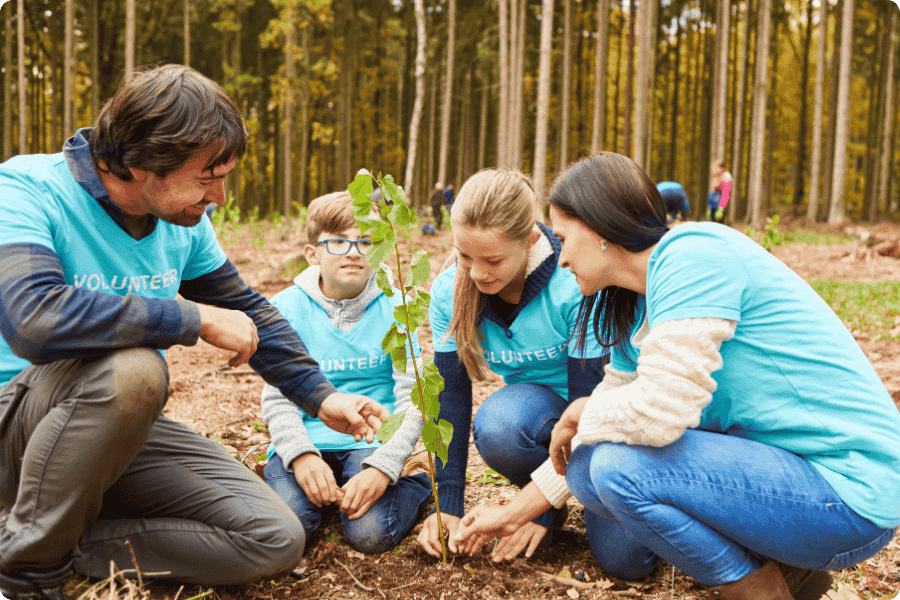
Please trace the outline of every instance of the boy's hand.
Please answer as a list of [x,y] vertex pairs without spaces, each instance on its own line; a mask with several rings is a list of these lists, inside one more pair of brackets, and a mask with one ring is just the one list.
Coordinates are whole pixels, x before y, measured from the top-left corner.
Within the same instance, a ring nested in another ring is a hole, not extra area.
[[340,511],[346,513],[351,520],[361,518],[369,509],[384,493],[390,482],[390,478],[375,467],[368,467],[351,478],[342,488],[344,496],[340,506]]
[[312,502],[318,507],[338,502],[345,493],[338,487],[331,468],[315,453],[310,452],[300,455],[291,462],[295,478],[298,484]]
[[316,416],[328,427],[336,431],[352,435],[357,442],[365,438],[368,443],[372,443],[376,432],[380,427],[383,420],[390,416],[390,412],[384,406],[365,396],[338,392],[334,392],[323,401]]

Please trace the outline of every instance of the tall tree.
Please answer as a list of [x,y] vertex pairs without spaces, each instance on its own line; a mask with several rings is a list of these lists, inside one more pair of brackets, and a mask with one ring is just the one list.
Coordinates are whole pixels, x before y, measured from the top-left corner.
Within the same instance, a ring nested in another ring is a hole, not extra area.
[[752,226],[757,227],[761,225],[763,216],[761,208],[763,192],[763,158],[765,142],[769,46],[770,44],[769,33],[771,18],[771,0],[761,0],[758,10],[757,36],[754,87],[751,131],[750,166],[748,178],[748,191],[749,215]]
[[827,221],[831,203],[835,153],[835,134],[836,134],[838,94],[840,74],[840,56],[842,43],[843,23],[844,14],[843,7],[844,0],[839,0],[835,9],[836,24],[834,30],[834,42],[830,62],[830,72],[829,113],[827,127],[827,140],[824,148],[826,153],[825,158],[823,205],[824,217]]
[[63,105],[63,136],[70,135],[74,127],[73,122],[73,65],[75,61],[74,50],[74,0],[65,0],[64,27]]
[[817,221],[820,196],[821,176],[823,104],[826,58],[827,12],[827,2],[821,2],[819,11],[818,34],[818,54],[817,58],[814,109],[813,138],[812,145],[810,187],[806,217],[806,221],[813,222]]
[[559,171],[563,170],[568,162],[569,130],[569,120],[571,77],[571,0],[563,0],[564,6],[563,17],[564,21],[563,28],[563,65],[560,90],[561,113],[560,118],[560,146],[558,159]]
[[426,59],[425,48],[426,40],[425,17],[423,0],[415,0],[415,13],[417,37],[417,51],[415,65],[415,78],[416,82],[415,97],[408,138],[407,162],[404,183],[404,191],[408,199],[412,190],[413,174],[417,153],[419,126],[424,102]]
[[669,144],[670,144],[669,155],[669,162],[667,176],[667,180],[676,180],[676,174],[677,137],[678,126],[679,110],[681,93],[680,86],[680,77],[681,33],[681,15],[675,15],[675,45],[672,51],[674,65],[672,69],[673,73],[673,83],[671,97],[671,116]]
[[[743,47],[740,75],[738,87],[735,93],[736,99],[736,106],[734,114],[732,145],[732,165],[731,172],[735,178],[740,179],[743,143],[742,138],[744,127],[744,109],[750,53],[749,46],[751,35],[751,8],[752,0],[747,0],[744,6]],[[736,222],[738,215],[737,210],[740,203],[740,185],[733,185],[731,193],[732,197],[728,207],[730,222]]]
[[497,164],[502,167],[508,166],[507,150],[508,146],[508,125],[510,90],[509,76],[510,68],[509,43],[508,0],[499,0],[499,25],[498,38],[499,50],[498,54],[499,86],[498,126],[497,145]]
[[133,75],[135,64],[135,39],[136,17],[136,11],[135,0],[126,0],[125,48],[125,70],[124,81],[129,81]]
[[[843,117],[836,119],[834,169],[832,183],[832,192],[828,220],[828,224],[837,224],[843,222],[845,218],[844,198],[849,138],[849,119]],[[850,74],[853,40],[854,0],[843,0],[842,46],[840,56],[837,107],[837,115],[849,115]]]
[[27,154],[27,114],[26,105],[27,95],[25,73],[25,50],[24,21],[25,17],[24,0],[18,0],[17,5],[17,20],[18,72],[18,85],[19,107],[18,115],[19,127],[19,154]]
[[310,67],[311,61],[309,43],[309,36],[313,17],[310,10],[305,10],[304,18],[300,24],[301,47],[300,45],[301,68],[300,105],[300,150],[298,162],[299,168],[298,185],[296,197],[299,204],[304,207],[309,204],[307,189],[307,178],[309,161],[308,150],[310,131],[309,107],[310,101]]
[[798,128],[798,143],[797,162],[794,170],[793,211],[795,216],[799,216],[804,193],[806,150],[807,129],[808,97],[807,92],[808,88],[811,36],[812,38],[812,23],[813,3],[809,2],[807,6],[807,13],[800,83],[800,97],[801,107]]
[[710,153],[714,161],[725,160],[726,118],[726,105],[728,82],[727,74],[728,70],[728,55],[729,45],[728,40],[730,28],[730,5],[729,0],[719,0],[717,12],[715,75],[713,81],[713,104],[712,137]]
[[12,54],[13,35],[12,24],[12,18],[8,18],[4,20],[4,68],[3,109],[3,151],[2,160],[6,160],[12,156],[13,137],[12,120],[13,92],[13,84],[12,75],[13,71]]
[[636,16],[635,12],[635,0],[629,0],[628,35],[628,54],[626,76],[625,103],[624,108],[624,124],[622,154],[629,156],[633,156],[632,151],[632,142],[631,138],[632,130],[632,110],[634,94],[635,25]]
[[490,86],[483,84],[481,90],[481,98],[479,133],[478,152],[478,156],[476,168],[479,170],[484,168],[486,164],[487,121],[489,106]]
[[538,90],[534,171],[535,189],[542,212],[546,214],[547,205],[545,195],[547,152],[548,123],[549,117],[548,113],[550,90],[550,61],[552,49],[552,25],[554,9],[554,0],[542,0],[542,9]]
[[297,54],[295,30],[296,13],[292,2],[284,8],[285,40],[284,44],[285,78],[283,91],[284,97],[283,101],[282,128],[283,181],[282,214],[287,216],[290,212],[293,191],[292,186],[293,175],[292,170],[293,161],[292,157],[294,97],[294,90],[296,74],[296,62]]
[[880,175],[877,190],[878,204],[884,207],[885,213],[889,213],[891,208],[888,193],[888,182],[891,166],[891,124],[894,111],[893,102],[893,94],[895,85],[893,81],[894,66],[895,62],[898,12],[890,9],[890,22],[889,47],[885,49],[887,53],[887,64],[885,72],[887,76],[887,84],[884,91],[885,95],[884,104],[884,118],[881,139],[882,146],[881,155]]
[[636,81],[635,120],[634,121],[634,161],[646,171],[649,171],[649,160],[645,156],[645,143],[648,131],[648,108],[649,88],[652,65],[652,45],[655,38],[653,34],[652,5],[654,0],[641,0],[637,18],[640,25],[640,32],[638,38],[638,67]]
[[607,70],[608,54],[609,6],[609,0],[597,0],[597,41],[595,59],[595,71],[593,97],[593,121],[591,145],[591,151],[595,153],[600,152],[605,144]]
[[456,0],[448,0],[448,27],[446,67],[441,114],[441,131],[438,168],[438,180],[446,183],[450,130],[450,124],[454,70],[455,38]]

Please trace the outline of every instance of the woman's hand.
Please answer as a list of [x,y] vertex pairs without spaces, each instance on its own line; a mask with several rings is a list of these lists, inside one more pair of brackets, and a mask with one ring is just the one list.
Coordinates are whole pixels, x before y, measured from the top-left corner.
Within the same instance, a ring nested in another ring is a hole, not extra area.
[[520,529],[520,524],[514,521],[508,507],[477,506],[464,516],[453,540],[457,545],[460,552],[471,554],[477,552],[492,538],[513,535]]
[[375,467],[368,467],[351,478],[342,488],[344,496],[340,506],[340,511],[346,513],[351,520],[357,519],[363,516],[369,509],[384,493],[390,482],[390,478]]
[[513,533],[501,538],[492,552],[491,559],[496,562],[507,561],[512,561],[525,549],[525,557],[530,558],[548,531],[546,527],[530,522],[522,526]]
[[[424,525],[417,538],[417,542],[428,554],[437,558],[442,558],[442,549],[440,540],[438,537],[437,514],[433,513],[425,519]],[[449,551],[454,553],[457,552],[457,544],[454,538],[460,524],[461,518],[457,516],[444,513],[441,513],[441,523],[447,536],[447,546]]]
[[571,442],[577,433],[578,427],[582,413],[589,397],[582,397],[570,403],[553,429],[549,448],[549,455],[555,471],[560,475],[565,475],[567,463],[572,451]]

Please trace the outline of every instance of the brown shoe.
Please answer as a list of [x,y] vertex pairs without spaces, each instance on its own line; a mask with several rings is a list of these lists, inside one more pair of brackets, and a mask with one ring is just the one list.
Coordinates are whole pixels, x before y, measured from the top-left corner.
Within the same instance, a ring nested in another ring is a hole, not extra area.
[[761,568],[737,581],[709,588],[710,598],[717,600],[792,600],[791,594],[779,568],[775,561],[770,560]]
[[795,567],[775,561],[781,572],[787,584],[791,594],[795,600],[819,600],[831,589],[832,575],[826,571],[817,571]]

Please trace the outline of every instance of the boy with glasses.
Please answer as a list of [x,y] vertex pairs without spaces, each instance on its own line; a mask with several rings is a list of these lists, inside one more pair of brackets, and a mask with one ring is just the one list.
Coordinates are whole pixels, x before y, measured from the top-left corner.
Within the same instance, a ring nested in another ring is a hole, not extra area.
[[[302,337],[327,378],[341,391],[367,395],[395,413],[405,413],[403,424],[387,444],[357,442],[350,436],[329,430],[321,422],[300,410],[273,387],[267,385],[262,394],[262,407],[272,438],[264,479],[298,516],[308,537],[320,526],[324,506],[333,505],[339,507],[344,536],[357,551],[380,554],[394,547],[413,527],[421,506],[432,493],[427,473],[402,477],[403,467],[423,429],[421,414],[410,400],[415,377],[411,359],[406,373],[396,371],[380,345],[385,332],[394,321],[393,309],[402,300],[398,292],[390,299],[377,287],[373,274],[364,257],[372,242],[368,235],[362,236],[351,213],[352,197],[345,191],[318,197],[310,203],[306,227],[308,242],[303,250],[310,266],[294,279],[295,285],[277,294],[271,301]],[[421,353],[414,334],[414,354]]]

